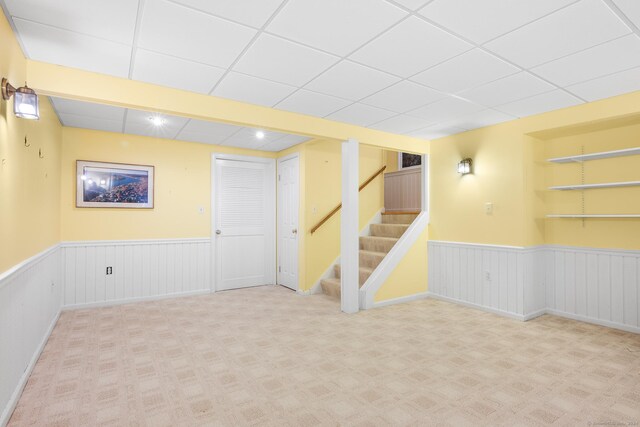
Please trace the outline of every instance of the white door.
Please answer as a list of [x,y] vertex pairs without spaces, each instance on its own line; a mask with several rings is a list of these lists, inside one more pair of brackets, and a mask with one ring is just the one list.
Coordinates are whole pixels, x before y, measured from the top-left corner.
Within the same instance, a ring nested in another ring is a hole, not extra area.
[[214,241],[215,277],[216,281],[215,290],[224,290],[271,284],[275,282],[275,163],[273,159],[245,158],[234,156],[232,158],[214,154],[214,194],[212,198],[214,204],[213,237]]
[[297,156],[278,161],[278,264],[277,283],[294,290],[298,290],[298,241],[299,187],[299,158]]

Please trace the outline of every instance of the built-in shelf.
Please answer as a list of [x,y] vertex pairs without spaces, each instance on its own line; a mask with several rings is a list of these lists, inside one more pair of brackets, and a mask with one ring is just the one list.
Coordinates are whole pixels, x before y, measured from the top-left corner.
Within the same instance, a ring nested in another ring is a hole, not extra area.
[[640,155],[640,147],[611,151],[579,155],[563,157],[548,159],[549,162],[558,163],[562,163],[581,162],[608,158],[628,156],[635,155]]
[[545,216],[548,218],[640,218],[640,214],[550,214]]
[[625,187],[640,186],[640,181],[629,181],[627,182],[615,182],[607,183],[585,184],[577,184],[573,185],[557,186],[549,187],[550,190],[578,190],[595,189],[604,188]]

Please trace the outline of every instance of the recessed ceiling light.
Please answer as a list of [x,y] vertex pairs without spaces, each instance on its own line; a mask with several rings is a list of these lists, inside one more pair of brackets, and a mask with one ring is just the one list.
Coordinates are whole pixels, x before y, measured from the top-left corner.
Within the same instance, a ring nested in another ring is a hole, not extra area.
[[263,139],[265,137],[265,133],[262,131],[257,131],[255,135],[257,139]]
[[158,127],[162,126],[165,122],[165,120],[160,116],[153,116],[149,117],[149,119],[154,126],[158,126]]

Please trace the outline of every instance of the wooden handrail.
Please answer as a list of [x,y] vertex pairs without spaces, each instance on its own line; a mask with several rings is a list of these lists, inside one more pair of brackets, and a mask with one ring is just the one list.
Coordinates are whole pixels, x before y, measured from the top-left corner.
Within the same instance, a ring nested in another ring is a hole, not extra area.
[[[312,235],[316,231],[325,223],[336,213],[341,209],[343,203],[340,203],[328,214],[313,227],[310,232]],[[384,172],[387,166],[384,166],[381,168],[367,179],[364,183],[359,186],[359,192],[363,190],[367,186],[377,177]]]

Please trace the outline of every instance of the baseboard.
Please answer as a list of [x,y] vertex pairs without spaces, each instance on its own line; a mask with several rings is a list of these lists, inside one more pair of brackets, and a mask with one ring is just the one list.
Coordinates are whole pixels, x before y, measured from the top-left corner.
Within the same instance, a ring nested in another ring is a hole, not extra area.
[[386,300],[373,303],[372,308],[376,308],[381,307],[410,302],[424,299],[428,298],[428,292],[423,292],[419,293]]
[[[428,298],[439,300],[464,306],[470,308],[476,309],[509,318],[516,320],[523,321],[527,320],[527,316],[488,307],[460,300],[453,298],[427,292]],[[540,315],[545,313],[541,313]]]
[[212,293],[210,289],[201,290],[152,296],[129,298],[116,300],[95,302],[83,304],[66,305],[62,307],[62,311],[107,307],[142,302],[157,301],[167,299],[203,295]]
[[548,314],[557,316],[569,319],[583,322],[606,327],[620,330],[633,333],[640,334],[640,327],[638,327],[622,324],[615,322],[604,320],[590,318],[588,317],[551,309],[547,309],[546,312]]
[[528,321],[541,316],[547,314],[547,309],[541,309],[534,312],[524,315],[523,318],[524,321]]
[[61,311],[58,311],[56,315],[50,324],[46,332],[32,357],[7,405],[2,413],[0,420],[0,426],[5,427],[8,423],[17,405],[22,393],[33,370],[50,336],[60,316]]

